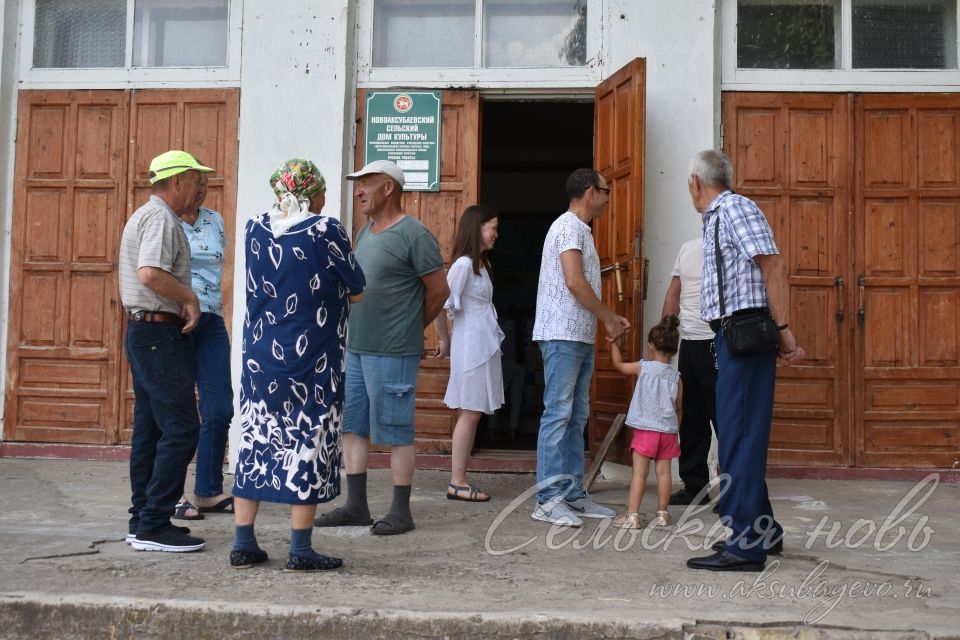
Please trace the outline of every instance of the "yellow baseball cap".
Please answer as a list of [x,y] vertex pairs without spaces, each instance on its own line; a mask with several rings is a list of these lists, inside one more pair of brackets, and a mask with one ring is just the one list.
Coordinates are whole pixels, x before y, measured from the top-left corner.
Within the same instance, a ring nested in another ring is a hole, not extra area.
[[181,150],[170,150],[154,158],[150,164],[148,176],[151,185],[157,182],[189,170],[195,170],[201,172],[214,172],[214,169],[202,165],[190,154]]

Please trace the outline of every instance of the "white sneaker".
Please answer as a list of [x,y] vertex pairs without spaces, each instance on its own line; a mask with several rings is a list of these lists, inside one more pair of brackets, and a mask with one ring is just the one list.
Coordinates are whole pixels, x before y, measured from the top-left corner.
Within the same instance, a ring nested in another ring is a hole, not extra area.
[[590,498],[588,493],[584,497],[574,501],[567,501],[564,503],[577,514],[581,517],[598,518],[611,518],[617,515],[615,511],[607,507],[601,505],[595,502]]
[[563,526],[576,527],[582,527],[583,523],[564,502],[561,496],[556,496],[545,503],[536,505],[535,509],[531,516],[533,519]]

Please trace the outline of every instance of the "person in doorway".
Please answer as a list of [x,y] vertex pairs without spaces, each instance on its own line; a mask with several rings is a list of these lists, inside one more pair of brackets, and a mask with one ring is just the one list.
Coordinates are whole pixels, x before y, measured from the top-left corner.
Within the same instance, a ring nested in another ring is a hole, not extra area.
[[[409,503],[415,464],[415,389],[424,345],[423,331],[437,317],[449,295],[438,240],[419,220],[405,214],[402,207],[403,173],[394,162],[378,160],[345,177],[353,182],[358,211],[370,219],[357,235],[356,256],[368,279],[365,300],[350,316],[347,341],[343,445],[348,487],[345,504],[316,518],[315,527],[370,526],[373,535],[398,535],[415,529]],[[388,513],[374,523],[370,515],[366,492],[369,443],[389,446],[394,495]]]
[[[728,156],[715,149],[698,153],[691,163],[688,187],[695,209],[702,214],[704,259],[701,293],[702,318],[716,331],[715,344],[718,367],[716,412],[722,435],[719,440],[720,469],[729,476],[729,487],[720,496],[720,516],[732,530],[731,538],[719,544],[712,555],[687,560],[689,568],[719,571],[763,571],[768,553],[780,553],[784,528],[774,518],[765,481],[767,455],[772,417],[777,356],[792,364],[803,359],[804,349],[798,346],[789,325],[788,285],[785,263],[778,251],[769,225],[756,203],[731,191],[733,168]],[[735,313],[767,308],[778,330],[778,349],[749,355],[735,355],[729,348],[721,326]],[[722,300],[718,268],[722,268]]]
[[447,499],[475,502],[487,502],[490,495],[474,487],[467,481],[466,470],[478,423],[482,414],[490,415],[504,404],[500,346],[504,336],[497,322],[497,314],[492,302],[493,292],[488,254],[497,239],[498,219],[496,211],[481,205],[466,207],[459,221],[450,268],[446,276],[450,295],[444,306],[453,325],[451,338],[447,325],[447,317],[440,313],[434,324],[440,339],[436,357],[450,355],[450,372],[444,403],[451,408],[460,410],[452,438],[451,478],[447,488]]
[[196,454],[196,467],[193,504],[185,494],[176,505],[173,517],[186,520],[201,520],[206,512],[233,513],[233,497],[223,491],[223,464],[230,424],[233,417],[233,394],[230,371],[230,345],[223,317],[221,278],[226,247],[226,237],[223,220],[219,213],[201,206],[207,194],[207,177],[201,173],[200,187],[190,210],[181,217],[181,223],[190,243],[192,287],[200,302],[200,321],[190,334],[194,357],[201,424]]
[[130,458],[131,505],[127,540],[136,551],[188,552],[203,549],[205,540],[189,535],[189,529],[175,526],[170,521],[176,503],[183,494],[187,468],[197,445],[199,426],[194,393],[195,377],[194,355],[189,335],[200,319],[199,299],[191,286],[191,247],[179,219],[193,208],[203,173],[213,171],[182,150],[172,150],[155,157],[149,166],[150,200],[131,215],[124,228],[120,245],[119,270],[120,297],[127,315],[126,350],[130,364],[135,397],[134,419]]
[[570,200],[569,209],[552,223],[544,242],[539,276],[533,340],[538,342],[543,356],[545,381],[544,404],[537,444],[537,503],[532,517],[537,520],[574,527],[582,526],[581,517],[606,518],[615,516],[614,511],[593,501],[583,487],[584,465],[584,431],[589,415],[589,389],[594,367],[594,352],[598,319],[603,323],[608,341],[614,341],[631,327],[628,320],[615,313],[600,300],[600,263],[589,223],[600,216],[608,205],[610,189],[602,175],[591,168],[576,169],[568,178],[565,191]]
[[678,329],[680,322],[677,316],[671,314],[663,317],[648,333],[647,348],[647,359],[630,363],[623,362],[619,344],[615,342],[610,345],[612,368],[625,375],[638,377],[625,422],[633,431],[630,447],[633,465],[633,473],[629,492],[627,512],[613,520],[613,525],[622,528],[643,528],[639,512],[646,485],[650,462],[654,460],[658,494],[658,506],[653,524],[657,526],[668,526],[673,523],[668,508],[672,483],[671,461],[681,454],[678,438],[678,418],[682,413],[683,386],[679,373],[671,367],[672,357],[677,353],[680,336]]
[[291,535],[287,571],[320,571],[340,568],[342,559],[317,553],[312,546],[313,521],[318,504],[334,499],[340,492],[340,435],[343,399],[344,343],[350,304],[360,302],[365,282],[350,245],[349,235],[337,219],[319,214],[325,203],[325,180],[312,161],[292,158],[273,173],[269,181],[277,199],[269,211],[247,221],[245,240],[247,294],[243,338],[240,403],[240,436],[233,492],[235,499],[235,536],[229,564],[239,570],[267,560],[267,554],[257,543],[254,528],[260,501],[290,504]]
[[680,447],[679,474],[684,487],[670,496],[669,504],[674,505],[704,504],[710,501],[706,489],[710,479],[707,460],[711,444],[711,423],[716,431],[716,400],[715,395],[716,373],[713,355],[713,342],[715,334],[701,317],[700,294],[703,265],[703,239],[696,238],[682,244],[672,274],[672,278],[664,299],[662,317],[672,314],[679,315],[681,341],[679,346],[678,369],[684,382],[683,409],[679,429]]

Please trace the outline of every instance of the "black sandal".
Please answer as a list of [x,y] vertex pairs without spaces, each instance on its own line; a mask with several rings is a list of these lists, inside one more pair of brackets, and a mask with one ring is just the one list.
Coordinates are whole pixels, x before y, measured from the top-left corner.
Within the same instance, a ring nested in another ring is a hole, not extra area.
[[367,518],[358,518],[350,514],[341,507],[337,507],[331,511],[320,515],[315,518],[314,523],[315,527],[363,526],[369,526],[373,524],[373,519],[368,516]]
[[[448,491],[446,495],[447,499],[454,500],[472,502],[486,502],[490,500],[491,496],[470,485],[460,486],[450,483],[448,486]],[[461,492],[467,492],[467,497],[461,496]],[[454,490],[451,495],[450,490]]]
[[374,523],[370,530],[372,535],[399,535],[415,529],[414,521],[392,514],[388,514]]
[[[176,504],[173,516],[172,517],[176,519],[187,520],[203,520],[205,517],[196,506],[186,500],[182,500]],[[191,509],[197,512],[195,515],[188,515],[187,512]]]

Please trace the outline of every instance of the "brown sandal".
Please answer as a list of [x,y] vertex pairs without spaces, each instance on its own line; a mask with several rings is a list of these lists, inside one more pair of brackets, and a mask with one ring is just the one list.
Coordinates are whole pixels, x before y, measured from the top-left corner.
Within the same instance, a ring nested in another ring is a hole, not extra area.
[[[488,502],[492,497],[470,485],[460,486],[450,483],[448,489],[446,496],[448,500],[454,500],[472,502]],[[467,492],[466,496],[461,495],[461,492]]]

